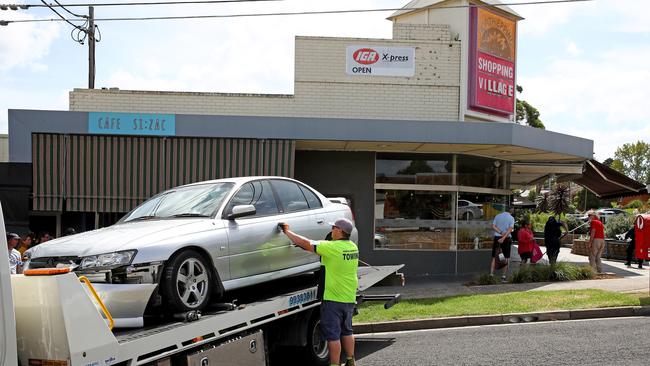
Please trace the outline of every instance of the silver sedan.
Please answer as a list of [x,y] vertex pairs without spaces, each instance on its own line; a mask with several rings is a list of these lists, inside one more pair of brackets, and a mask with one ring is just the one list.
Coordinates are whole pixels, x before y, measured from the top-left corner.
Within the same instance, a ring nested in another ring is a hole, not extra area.
[[[181,312],[203,309],[212,300],[218,299],[226,291],[315,270],[320,266],[318,257],[294,246],[277,228],[278,222],[287,222],[300,234],[316,240],[325,240],[330,230],[330,223],[341,217],[352,219],[352,214],[348,205],[332,202],[310,187],[298,181],[280,177],[242,177],[196,183],[171,189],[154,196],[137,207],[112,226],[50,241],[28,250],[27,268],[36,268],[70,266],[78,275],[84,275],[91,279],[119,326],[140,326],[147,305],[157,303],[172,312]],[[351,238],[356,241],[356,229]]]

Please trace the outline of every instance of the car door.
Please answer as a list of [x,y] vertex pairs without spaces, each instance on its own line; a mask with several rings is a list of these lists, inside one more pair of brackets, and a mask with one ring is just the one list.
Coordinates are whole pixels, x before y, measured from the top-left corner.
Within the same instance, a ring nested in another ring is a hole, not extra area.
[[288,239],[278,230],[277,225],[281,220],[276,200],[268,180],[256,180],[243,185],[228,203],[224,212],[226,216],[237,205],[253,205],[256,209],[255,215],[243,217],[226,221],[229,247],[229,258],[231,279],[242,278],[274,271],[285,268],[286,266],[284,257],[288,257]]
[[[272,179],[271,183],[277,196],[280,206],[282,221],[289,224],[293,232],[313,240],[323,240],[328,232],[327,217],[319,214],[318,206],[323,206],[316,196],[317,203],[313,201],[311,193],[309,201],[301,188],[305,187],[291,180],[276,179]],[[316,255],[288,243],[290,250],[290,256],[284,257],[284,264],[288,267],[293,267],[315,262],[319,260]]]

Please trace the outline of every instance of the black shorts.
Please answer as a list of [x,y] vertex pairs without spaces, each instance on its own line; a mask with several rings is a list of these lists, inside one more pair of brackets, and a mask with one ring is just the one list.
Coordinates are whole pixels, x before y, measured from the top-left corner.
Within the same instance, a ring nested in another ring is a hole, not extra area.
[[504,240],[502,244],[497,241],[501,238],[497,236],[494,236],[492,251],[492,258],[496,257],[496,253],[497,247],[499,247],[500,246],[505,258],[510,258],[511,246],[511,238],[509,237]]
[[334,341],[338,340],[343,336],[349,336],[353,334],[352,321],[353,312],[355,305],[354,303],[344,303],[329,301],[322,301],[320,309],[321,318],[320,321],[320,330],[322,337],[328,341]]
[[520,257],[522,261],[530,260],[532,256],[532,252],[525,252],[520,254]]

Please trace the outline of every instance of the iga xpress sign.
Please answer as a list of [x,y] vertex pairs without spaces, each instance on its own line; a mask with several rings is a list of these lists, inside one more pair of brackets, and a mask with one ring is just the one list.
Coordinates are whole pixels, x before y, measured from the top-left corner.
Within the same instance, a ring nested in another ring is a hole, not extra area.
[[410,77],[414,75],[415,71],[415,48],[382,47],[368,46],[348,46],[346,50],[346,71],[348,75],[387,76],[397,76]]
[[486,10],[474,7],[470,9],[470,25],[469,90],[469,108],[479,111],[505,117],[514,114],[515,96],[516,30],[516,22]]

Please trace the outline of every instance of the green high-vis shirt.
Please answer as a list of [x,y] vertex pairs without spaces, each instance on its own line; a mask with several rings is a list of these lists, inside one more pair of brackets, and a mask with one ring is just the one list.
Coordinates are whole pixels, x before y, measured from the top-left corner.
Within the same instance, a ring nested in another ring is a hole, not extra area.
[[320,241],[315,247],[316,253],[320,255],[322,259],[322,263],[325,267],[325,285],[323,297],[324,300],[346,303],[355,303],[358,284],[357,274],[359,253],[356,244],[349,240],[338,240],[336,241]]

